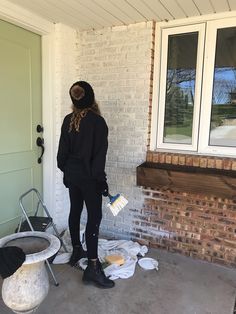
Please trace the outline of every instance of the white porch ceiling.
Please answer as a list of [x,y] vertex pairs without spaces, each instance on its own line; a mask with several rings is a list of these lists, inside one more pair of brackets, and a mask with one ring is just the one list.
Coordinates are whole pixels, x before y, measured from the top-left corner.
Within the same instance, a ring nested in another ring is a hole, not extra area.
[[236,10],[236,0],[8,0],[11,2],[38,15],[51,22],[58,23],[63,23],[77,29],[83,30],[98,29],[105,27],[131,24],[141,22],[153,20],[158,21],[171,20],[216,13]]

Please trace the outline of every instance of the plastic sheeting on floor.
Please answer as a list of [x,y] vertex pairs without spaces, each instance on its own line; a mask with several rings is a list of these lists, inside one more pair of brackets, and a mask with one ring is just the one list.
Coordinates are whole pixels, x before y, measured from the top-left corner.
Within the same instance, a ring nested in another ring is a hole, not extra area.
[[[98,244],[98,255],[101,262],[105,264],[105,257],[108,255],[121,255],[124,259],[124,264],[120,266],[115,264],[111,264],[104,268],[104,272],[110,279],[114,280],[120,278],[129,278],[134,275],[136,265],[138,260],[138,256],[144,256],[148,251],[147,246],[142,246],[138,243],[130,240],[115,240],[99,239]],[[59,252],[55,258],[52,264],[61,264],[66,263],[70,260],[71,253],[67,253]],[[71,245],[69,232],[70,231],[66,230],[63,236],[63,240],[67,247],[70,252],[73,250]],[[87,268],[87,259],[81,259],[78,263],[79,267],[83,269]],[[83,237],[81,234],[81,240]],[[85,246],[85,244],[82,245]]]

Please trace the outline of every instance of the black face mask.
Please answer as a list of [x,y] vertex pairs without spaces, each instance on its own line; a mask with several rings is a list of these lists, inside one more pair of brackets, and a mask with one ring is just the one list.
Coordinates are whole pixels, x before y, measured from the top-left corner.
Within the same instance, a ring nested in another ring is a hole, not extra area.
[[[83,109],[91,107],[94,104],[95,100],[94,92],[90,84],[84,81],[78,81],[72,85],[69,92],[72,102],[75,107],[79,109]],[[76,85],[78,85],[84,89],[84,95],[81,99],[77,99],[72,96],[71,93],[71,89]]]

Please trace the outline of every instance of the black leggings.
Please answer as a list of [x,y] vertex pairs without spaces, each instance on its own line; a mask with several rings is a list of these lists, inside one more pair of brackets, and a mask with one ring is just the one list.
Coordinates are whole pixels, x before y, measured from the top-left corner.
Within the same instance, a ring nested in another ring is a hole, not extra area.
[[92,184],[84,184],[79,186],[71,185],[69,187],[70,204],[71,204],[70,212],[69,217],[69,228],[71,237],[72,245],[73,246],[81,245],[80,238],[80,220],[84,202],[85,202],[87,210],[87,222],[86,226],[85,237],[87,249],[87,254],[89,259],[97,259],[98,239],[99,229],[102,218],[102,195],[96,189],[95,185],[91,183]]

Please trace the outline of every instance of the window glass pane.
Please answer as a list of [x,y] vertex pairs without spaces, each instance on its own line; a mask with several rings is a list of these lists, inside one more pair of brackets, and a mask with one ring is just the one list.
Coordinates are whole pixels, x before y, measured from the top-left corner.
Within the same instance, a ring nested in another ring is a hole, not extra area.
[[193,122],[194,100],[196,69],[197,54],[198,36],[198,32],[170,35],[168,39],[168,50],[167,73],[166,92],[165,109],[164,132],[164,137],[163,141],[167,143],[192,144],[192,126]]
[[215,60],[214,77],[212,98],[211,121],[210,132],[209,145],[228,146],[236,146],[236,27],[218,29],[217,36]]

